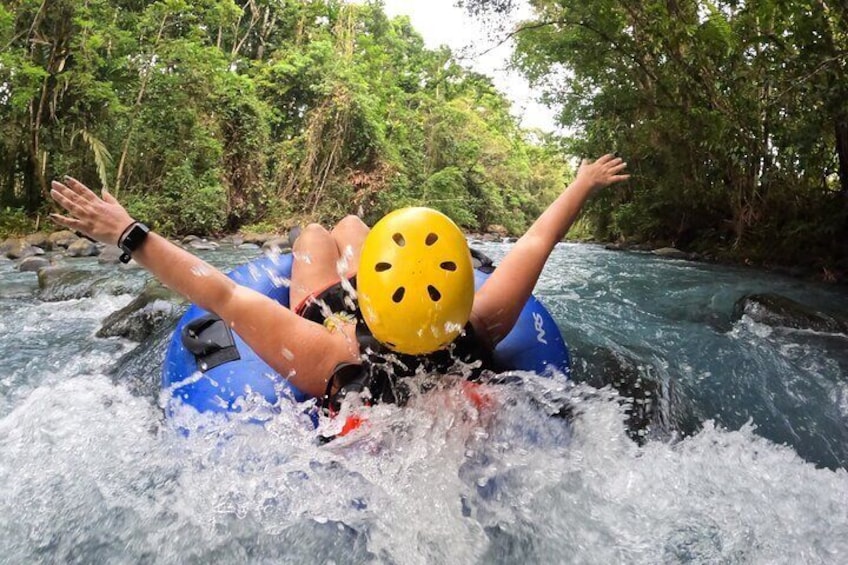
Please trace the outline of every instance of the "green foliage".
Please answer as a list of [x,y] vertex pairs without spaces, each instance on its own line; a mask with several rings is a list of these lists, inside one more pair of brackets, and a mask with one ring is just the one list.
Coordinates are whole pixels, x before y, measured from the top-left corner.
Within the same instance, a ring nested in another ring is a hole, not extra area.
[[[588,3],[575,0],[532,0],[533,16],[517,31],[516,65],[544,91],[545,98],[561,107],[561,122],[575,133],[570,149],[576,155],[599,155],[616,149],[628,160],[635,176],[618,194],[593,200],[585,216],[602,236],[645,239],[703,248],[731,248],[742,257],[758,256],[765,261],[806,261],[806,250],[815,249],[822,263],[844,263],[848,249],[844,244],[848,231],[848,80],[848,19],[844,10],[825,2],[757,0],[742,3],[732,0],[643,1],[603,0]],[[471,12],[492,16],[516,8],[517,3],[462,0]]]
[[0,173],[0,205],[24,207],[32,213],[44,205],[51,178],[70,173],[94,187],[107,185],[133,213],[167,233],[212,233],[252,225],[287,223],[286,216],[329,223],[353,211],[372,221],[400,205],[426,203],[440,208],[470,229],[497,222],[519,233],[562,188],[569,169],[553,139],[531,139],[518,126],[503,95],[484,77],[463,69],[447,49],[428,50],[406,18],[388,19],[379,2],[352,4],[338,0],[276,2],[228,0],[130,2],[22,0],[0,9],[0,40],[9,45],[0,55]]
[[34,223],[29,217],[24,209],[18,208],[5,207],[0,210],[0,240],[10,237],[25,235],[33,231]]

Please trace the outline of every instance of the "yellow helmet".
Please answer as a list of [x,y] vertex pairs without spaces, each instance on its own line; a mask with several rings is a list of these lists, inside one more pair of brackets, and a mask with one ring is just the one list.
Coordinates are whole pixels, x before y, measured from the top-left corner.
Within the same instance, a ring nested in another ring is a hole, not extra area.
[[463,233],[449,217],[435,210],[422,207],[400,209],[388,214],[373,227],[363,244],[357,281],[360,308],[367,326],[376,339],[394,351],[407,354],[429,353],[445,347],[461,333],[470,316],[474,293],[474,276],[470,252]]

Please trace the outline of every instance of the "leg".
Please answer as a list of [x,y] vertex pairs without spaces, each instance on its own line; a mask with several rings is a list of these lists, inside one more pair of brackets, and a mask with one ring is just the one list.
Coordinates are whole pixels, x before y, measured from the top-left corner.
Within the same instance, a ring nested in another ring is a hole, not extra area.
[[338,281],[339,277],[337,265],[340,259],[340,254],[335,239],[327,230],[318,224],[309,224],[302,231],[295,242],[293,248],[293,259],[290,293],[290,304],[292,309],[296,308],[302,301],[315,292],[319,292]]
[[338,269],[339,275],[343,275],[349,278],[356,274],[358,270],[362,245],[369,231],[369,229],[358,216],[352,215],[348,215],[337,223],[330,234],[335,241],[339,255],[342,261]]

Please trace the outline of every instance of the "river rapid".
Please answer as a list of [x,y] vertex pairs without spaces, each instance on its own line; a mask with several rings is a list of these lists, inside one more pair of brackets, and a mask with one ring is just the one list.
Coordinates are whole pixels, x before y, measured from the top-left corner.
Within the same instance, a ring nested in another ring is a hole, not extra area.
[[[64,260],[96,283],[68,296],[40,294],[34,273],[19,273],[13,261],[0,262],[0,563],[469,563],[845,563],[848,551],[848,336],[767,326],[746,317],[731,317],[735,301],[748,293],[774,292],[836,316],[848,317],[846,291],[752,270],[662,259],[648,254],[613,252],[593,245],[559,244],[538,283],[536,294],[553,314],[573,352],[575,380],[524,374],[493,390],[495,408],[477,408],[450,382],[412,399],[408,407],[378,406],[369,411],[367,427],[323,446],[302,406],[259,407],[266,425],[250,422],[255,413],[226,420],[194,415],[182,418],[188,434],[164,417],[158,384],[165,345],[180,308],[165,313],[167,322],[142,343],[94,336],[105,316],[129,303],[149,277],[142,271],[98,264],[93,258]],[[205,251],[204,258],[221,268],[254,258],[256,250]],[[483,250],[497,260],[509,244],[485,244]],[[550,416],[568,405],[571,418]],[[611,383],[639,402],[627,402]]]

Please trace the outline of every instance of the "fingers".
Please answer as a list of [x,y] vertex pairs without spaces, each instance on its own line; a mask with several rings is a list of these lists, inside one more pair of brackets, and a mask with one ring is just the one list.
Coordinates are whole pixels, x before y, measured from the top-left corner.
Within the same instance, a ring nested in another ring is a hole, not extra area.
[[611,181],[614,182],[620,182],[628,180],[632,176],[629,174],[625,174],[627,175],[615,175],[611,177]]
[[61,183],[53,181],[52,185],[51,196],[55,201],[68,211],[79,217],[86,215],[89,211],[85,205],[82,197]]
[[70,176],[66,176],[65,179],[68,187],[74,192],[86,201],[94,201],[99,200],[96,194],[83,184]]
[[69,228],[73,230],[80,230],[82,227],[82,222],[76,219],[60,215],[61,214],[51,213],[49,216],[53,221],[61,225]]
[[108,191],[105,187],[101,190],[102,197],[104,201],[110,204],[119,204],[116,198],[113,197]]

